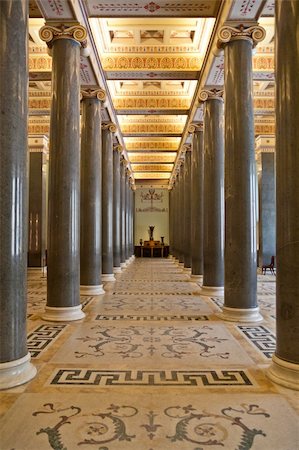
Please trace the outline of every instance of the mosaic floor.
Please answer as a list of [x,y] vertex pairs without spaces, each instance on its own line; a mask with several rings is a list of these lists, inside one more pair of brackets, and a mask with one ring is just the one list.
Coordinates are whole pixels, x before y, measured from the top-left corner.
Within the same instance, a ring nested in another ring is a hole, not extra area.
[[258,276],[258,299],[264,322],[254,325],[223,322],[216,315],[223,302],[220,298],[200,297],[198,285],[189,281],[189,277],[169,259],[142,260],[138,259],[117,276],[117,282],[105,284],[106,295],[81,298],[86,319],[70,323],[49,323],[41,319],[46,297],[46,276],[39,271],[30,271],[28,275],[28,346],[38,371],[37,377],[28,384],[0,393],[1,435],[0,450],[65,450],[82,449],[109,450],[127,449],[142,450],[215,450],[221,448],[229,450],[299,450],[299,429],[298,425],[299,393],[272,384],[266,377],[266,371],[275,348],[275,275]]

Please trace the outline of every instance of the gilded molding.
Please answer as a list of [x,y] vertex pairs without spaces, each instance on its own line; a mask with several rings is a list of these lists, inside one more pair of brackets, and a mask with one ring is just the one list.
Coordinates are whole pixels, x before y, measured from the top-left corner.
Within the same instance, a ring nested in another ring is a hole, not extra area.
[[112,122],[104,122],[103,124],[102,122],[102,126],[101,124],[103,130],[109,129],[108,130],[114,133],[118,130],[117,129],[116,125]]
[[265,38],[266,32],[264,28],[258,25],[253,26],[246,28],[242,25],[238,27],[234,27],[227,25],[223,25],[220,29],[218,33],[218,46],[221,47],[231,41],[240,40],[246,40],[252,43],[253,46],[255,46]]
[[60,39],[71,39],[81,44],[84,49],[87,45],[87,33],[86,28],[79,24],[77,24],[69,27],[63,24],[56,26],[49,25],[45,24],[39,31],[39,35],[42,40],[46,42],[49,48],[52,48],[54,41]]
[[106,101],[106,93],[103,89],[99,88],[100,89],[93,89],[81,90],[80,94],[80,98],[81,100],[85,99],[96,98],[101,101],[104,102]]
[[199,100],[203,102],[207,101],[208,100],[222,100],[223,102],[223,92],[225,91],[221,90],[214,89],[212,90],[202,90],[199,94]]

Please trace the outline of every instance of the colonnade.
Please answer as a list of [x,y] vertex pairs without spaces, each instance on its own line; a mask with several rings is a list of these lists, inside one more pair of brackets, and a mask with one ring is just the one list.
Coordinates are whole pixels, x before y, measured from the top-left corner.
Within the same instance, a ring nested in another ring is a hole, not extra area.
[[[188,181],[190,148],[183,149],[170,195],[171,253],[179,265],[189,270],[191,256],[191,280],[199,281],[202,295],[225,297],[219,318],[234,322],[255,323],[263,320],[257,302],[257,239],[256,235],[257,187],[254,135],[254,121],[252,84],[252,50],[255,44],[264,38],[265,31],[257,25],[248,28],[224,26],[219,31],[219,47],[224,47],[225,74],[224,91],[203,89],[198,96],[204,107],[204,122],[192,124],[189,130],[193,135],[191,150],[191,186]],[[299,55],[296,35],[299,21],[299,3],[295,1],[285,2],[277,0],[276,5],[276,138],[276,213],[277,233],[276,237],[277,299],[277,348],[272,364],[267,373],[272,380],[287,387],[299,390],[299,355],[298,351],[299,329],[297,325],[299,318],[299,279],[295,274],[299,259],[298,232],[299,190],[299,136],[297,99],[299,92],[299,84],[296,78],[299,68]],[[275,180],[269,178],[274,172],[273,155],[267,155],[268,159],[263,158],[268,171],[264,196],[266,206],[271,212],[274,204],[272,195],[275,190]],[[191,232],[187,222],[189,206],[191,210]],[[274,220],[270,235],[273,241]],[[269,185],[273,188],[269,196]],[[185,203],[189,195],[191,202]],[[191,234],[191,247],[188,240]]]
[[[106,94],[100,89],[82,92],[82,132],[80,161],[80,80],[79,76],[80,54],[86,44],[86,30],[80,25],[55,27],[47,25],[41,29],[41,38],[46,41],[52,54],[52,100],[50,133],[47,303],[43,319],[54,321],[77,320],[84,317],[80,302],[80,294],[98,294],[103,293],[103,281],[110,281],[131,260],[133,252],[133,226],[134,194],[126,161],[120,154],[122,148],[113,144],[114,123],[101,123],[100,110]],[[192,148],[186,147],[170,197],[170,232],[172,253],[193,279],[202,279],[202,294],[224,295],[224,305],[220,317],[225,320],[250,323],[262,320],[257,303],[257,277],[254,136],[254,122],[252,100],[252,47],[265,36],[263,29],[257,26],[247,28],[224,26],[219,32],[219,45],[224,47],[225,57],[224,103],[221,90],[203,90],[199,98],[204,104],[204,124],[195,124]],[[25,383],[34,377],[36,372],[26,346],[27,248],[28,213],[27,202],[28,188],[27,165],[28,65],[27,49],[28,31],[28,2],[0,1],[0,101],[5,107],[1,115],[0,154],[0,236],[1,241],[0,264],[1,289],[0,308],[3,318],[0,330],[0,388],[7,388]],[[299,94],[299,57],[297,41],[299,17],[299,2],[276,0],[276,207],[277,237],[276,257],[277,273],[277,349],[268,373],[271,379],[287,387],[299,389],[299,326],[299,279],[296,275],[299,258],[299,230],[298,226],[299,196],[299,111],[297,105]]]
[[[80,304],[80,295],[98,295],[104,293],[103,282],[116,280],[114,274],[121,271],[133,258],[133,230],[134,196],[128,163],[122,154],[122,146],[114,143],[115,124],[108,122],[101,123],[101,108],[106,96],[101,88],[80,91],[80,52],[84,50],[87,35],[85,28],[80,25],[55,27],[46,24],[40,31],[41,38],[47,42],[52,58],[52,104],[51,108],[48,195],[47,270],[47,301],[43,319],[53,321],[74,321],[85,317]],[[27,160],[28,70],[27,44],[28,40],[28,2],[16,2],[12,0],[0,3],[2,41],[0,50],[1,64],[1,105],[5,105],[5,114],[1,115],[1,148],[0,178],[1,182],[1,250],[0,254],[1,290],[1,310],[3,317],[0,334],[0,388],[8,388],[27,382],[36,375],[36,369],[31,363],[26,343],[27,258],[28,209],[27,205],[28,187]],[[80,143],[80,97],[82,101],[82,130]]]

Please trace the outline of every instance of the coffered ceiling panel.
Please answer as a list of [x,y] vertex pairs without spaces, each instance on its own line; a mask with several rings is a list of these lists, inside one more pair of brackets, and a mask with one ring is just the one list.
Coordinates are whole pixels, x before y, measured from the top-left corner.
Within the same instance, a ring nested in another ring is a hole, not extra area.
[[122,17],[126,16],[147,17],[157,17],[161,16],[170,17],[215,17],[218,11],[220,3],[220,0],[195,0],[182,2],[177,0],[170,2],[164,0],[150,1],[144,0],[133,3],[126,0],[120,0],[116,1],[112,0],[106,0],[105,2],[101,2],[98,0],[85,0],[90,17]]

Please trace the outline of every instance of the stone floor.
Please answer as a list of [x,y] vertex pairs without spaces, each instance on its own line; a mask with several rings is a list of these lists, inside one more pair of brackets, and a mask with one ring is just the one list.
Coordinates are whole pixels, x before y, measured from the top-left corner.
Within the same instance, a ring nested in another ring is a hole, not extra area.
[[70,450],[81,449],[110,450],[126,449],[143,450],[215,450],[221,448],[229,450],[299,450],[299,429],[298,425],[299,393],[275,385],[266,378],[266,371],[275,348],[275,276],[258,276],[258,298],[264,321],[255,325],[222,322],[216,315],[222,304],[221,298],[200,296],[198,285],[189,281],[189,277],[169,259],[138,259],[118,275],[116,283],[106,283],[104,296],[81,297],[86,319],[70,323],[49,323],[41,319],[46,297],[46,277],[39,271],[30,271],[28,287],[28,346],[38,371],[36,378],[29,383],[0,393],[1,431],[0,450]]

